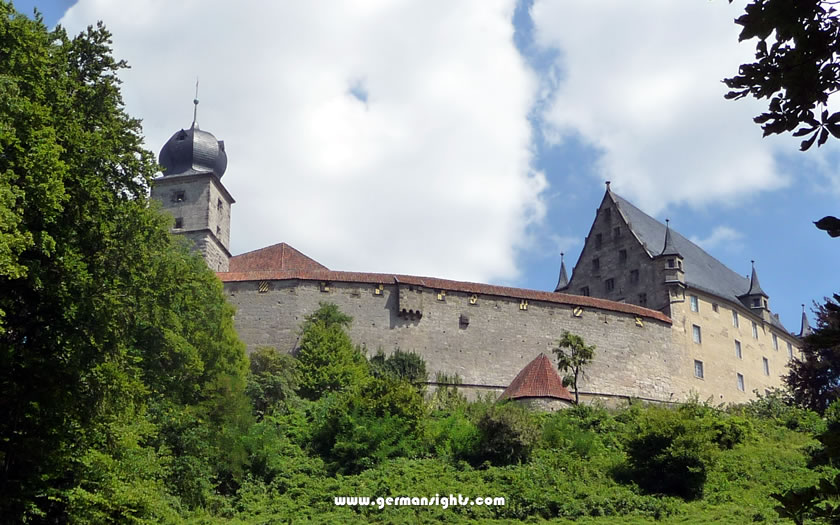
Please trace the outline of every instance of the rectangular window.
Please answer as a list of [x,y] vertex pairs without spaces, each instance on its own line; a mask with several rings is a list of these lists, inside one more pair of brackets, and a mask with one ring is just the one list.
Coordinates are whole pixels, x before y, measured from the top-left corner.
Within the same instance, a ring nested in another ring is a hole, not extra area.
[[600,270],[600,259],[598,258],[594,258],[592,261],[592,267],[594,271],[596,271]]
[[736,340],[735,341],[735,352],[736,356],[738,359],[742,359],[742,350],[740,341]]
[[769,364],[769,360],[765,357],[762,358],[763,368],[764,374],[768,376],[770,375]]
[[642,306],[646,306],[647,304],[647,295],[646,293],[643,293],[639,294],[639,304]]
[[174,195],[173,200],[175,202],[184,202],[185,200],[185,191],[176,191]]
[[757,325],[753,320],[752,325],[752,330],[753,338],[758,339],[758,327]]
[[776,334],[774,332],[772,335],[772,341],[774,349],[774,350],[778,351],[779,347],[778,342],[778,338]]
[[700,327],[696,325],[692,325],[692,327],[693,339],[694,343],[700,344],[702,339],[701,338],[701,329]]
[[753,298],[752,302],[752,306],[755,308],[759,308],[761,305],[761,299],[759,298]]
[[736,310],[732,310],[732,324],[735,328],[739,327],[739,318],[738,313]]
[[182,217],[178,217],[176,218],[175,219],[175,223],[174,228],[177,229],[182,229],[183,227],[183,219]]
[[217,201],[217,209],[218,211],[222,211],[223,205],[223,203],[221,199],[219,198]]
[[627,250],[623,249],[619,251],[619,262],[622,263],[626,263],[627,259]]
[[602,234],[598,233],[595,238],[595,247],[596,249],[600,249],[602,245]]
[[737,386],[738,390],[743,391],[741,392],[745,391],[744,377],[742,374],[738,373],[736,374],[737,382]]
[[607,292],[610,292],[614,290],[615,286],[615,282],[613,278],[612,278],[605,280],[605,287]]
[[704,377],[703,362],[698,360],[694,360],[694,371],[695,377],[703,379]]
[[690,307],[692,312],[698,312],[699,310],[699,302],[698,297],[694,295],[690,295]]
[[583,287],[580,289],[581,295],[586,296],[590,296],[590,291],[588,286],[584,287]]
[[606,221],[610,221],[611,219],[611,210],[610,208],[606,208],[602,211],[604,212],[604,217]]
[[674,268],[675,266],[675,259],[671,258],[673,259],[668,259],[667,264],[669,269],[670,268]]
[[719,311],[719,306],[717,303],[713,303],[712,306],[712,308],[713,312],[718,313]]
[[788,354],[789,359],[793,359],[793,348],[791,343],[789,342],[787,342],[787,346]]
[[613,237],[617,239],[620,238],[621,232],[621,231],[620,227],[615,227],[613,230]]
[[630,282],[633,283],[638,283],[639,281],[639,270],[632,270],[630,273]]

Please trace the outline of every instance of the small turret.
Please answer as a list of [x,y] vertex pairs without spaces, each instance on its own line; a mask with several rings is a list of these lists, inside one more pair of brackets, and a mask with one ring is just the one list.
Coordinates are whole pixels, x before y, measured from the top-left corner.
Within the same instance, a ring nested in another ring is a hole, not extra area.
[[768,305],[769,297],[763,290],[760,285],[755,267],[754,260],[752,262],[752,270],[749,290],[744,294],[738,297],[742,303],[754,313],[766,321],[769,321],[770,314]]
[[805,306],[806,305],[802,304],[802,313],[801,326],[799,334],[799,337],[802,338],[806,337],[812,334],[814,332],[810,326],[807,315],[805,310]]
[[657,264],[657,268],[662,276],[662,282],[665,286],[666,291],[665,304],[670,304],[676,302],[683,302],[685,299],[685,283],[684,260],[676,246],[673,235],[670,230],[669,220],[666,218],[666,228],[663,248],[660,254],[655,257]]
[[568,287],[569,281],[564,261],[564,253],[561,252],[561,262],[560,273],[557,285],[554,291],[559,292],[563,290]]

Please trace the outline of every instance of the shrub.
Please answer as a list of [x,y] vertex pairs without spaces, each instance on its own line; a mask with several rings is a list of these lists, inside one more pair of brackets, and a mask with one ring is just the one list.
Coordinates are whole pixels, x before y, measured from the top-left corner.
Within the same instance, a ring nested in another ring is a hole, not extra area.
[[486,461],[496,465],[507,465],[527,461],[532,449],[539,437],[539,427],[534,416],[525,409],[514,403],[506,403],[493,405],[486,410],[477,421],[477,426],[480,432],[480,437],[477,460],[481,462]]
[[268,412],[282,403],[294,398],[300,378],[297,368],[297,360],[290,355],[281,353],[270,347],[263,347],[258,349],[249,356],[250,362],[249,373],[247,377],[246,393],[251,400],[256,414],[260,419]]
[[370,360],[371,369],[373,374],[377,376],[383,376],[387,375],[397,379],[402,379],[415,384],[422,384],[426,382],[428,378],[425,362],[421,356],[413,352],[405,352],[397,348],[391,355],[386,357],[384,353],[380,350]]

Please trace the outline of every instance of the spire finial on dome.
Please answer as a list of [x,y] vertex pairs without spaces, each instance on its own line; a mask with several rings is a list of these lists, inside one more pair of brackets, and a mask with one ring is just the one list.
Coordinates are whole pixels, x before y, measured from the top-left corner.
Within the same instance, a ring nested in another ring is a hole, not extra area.
[[199,79],[196,76],[195,93],[195,97],[193,101],[194,105],[194,116],[192,125],[193,129],[198,127],[197,122],[197,108],[199,103],[198,94]]

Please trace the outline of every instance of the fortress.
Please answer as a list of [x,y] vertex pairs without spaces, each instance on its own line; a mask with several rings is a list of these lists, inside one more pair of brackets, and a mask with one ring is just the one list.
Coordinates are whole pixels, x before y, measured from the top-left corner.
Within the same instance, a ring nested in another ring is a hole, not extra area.
[[189,238],[221,280],[229,300],[236,308],[235,327],[250,351],[265,345],[283,352],[294,352],[298,342],[298,329],[304,317],[317,309],[320,302],[333,302],[354,319],[349,332],[353,341],[372,351],[412,350],[424,357],[431,379],[438,372],[460,375],[467,391],[501,393],[525,366],[543,352],[548,355],[566,329],[598,347],[580,385],[581,399],[612,401],[634,398],[665,402],[679,402],[694,394],[717,403],[748,401],[758,392],[782,385],[780,379],[810,329],[804,311],[799,335],[789,333],[769,307],[769,298],[761,286],[754,266],[750,280],[738,275],[677,232],[653,218],[607,188],[570,281],[562,258],[558,285],[554,291],[540,291],[406,275],[334,271],[284,243],[234,256],[229,251],[231,207],[235,201],[220,181],[228,164],[223,142],[194,124],[190,129],[177,131],[159,152],[164,175],[155,179],[151,194],[174,219],[173,233]]

